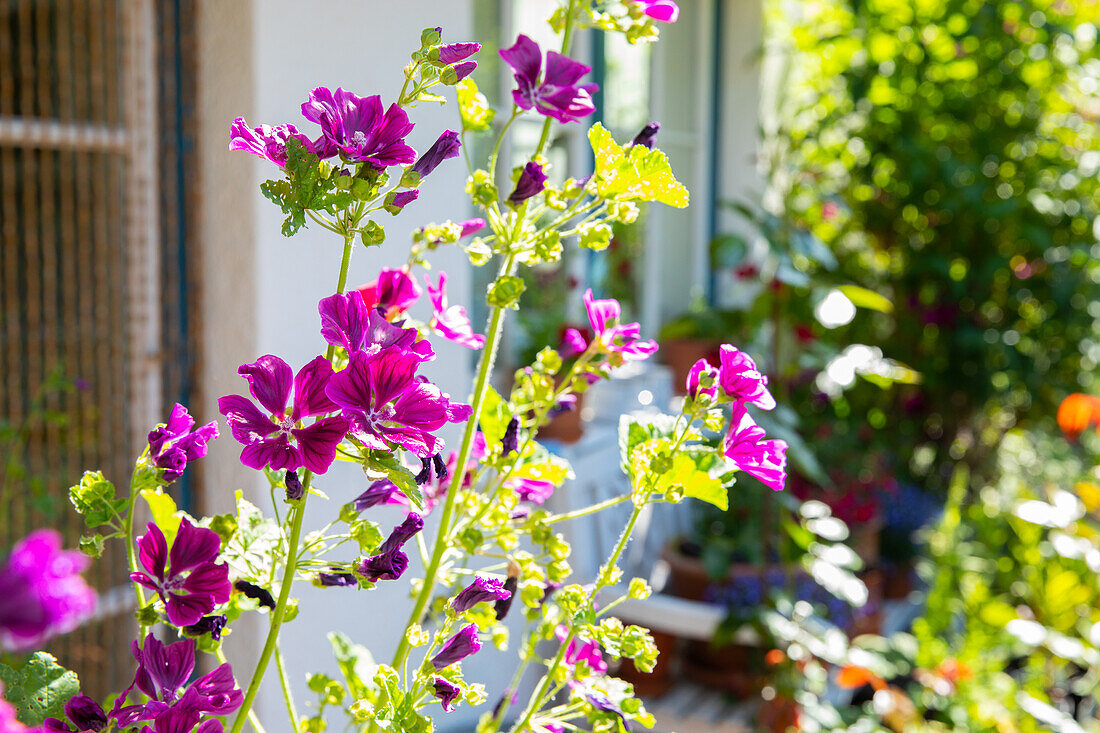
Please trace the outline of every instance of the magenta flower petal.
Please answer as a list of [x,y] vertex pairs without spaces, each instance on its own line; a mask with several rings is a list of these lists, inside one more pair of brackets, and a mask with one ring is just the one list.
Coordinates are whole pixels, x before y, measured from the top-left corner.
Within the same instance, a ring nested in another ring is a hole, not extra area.
[[330,157],[331,153],[326,154],[321,150],[292,124],[286,124],[273,127],[264,125],[251,129],[242,117],[238,117],[232,122],[229,151],[243,150],[274,163],[280,167],[284,167],[288,159],[287,140],[292,137],[299,141],[305,149],[322,157]]
[[481,642],[477,630],[476,624],[469,624],[463,628],[444,644],[438,653],[432,657],[431,662],[436,670],[440,670],[450,666],[477,652],[481,649]]
[[754,423],[743,402],[733,402],[730,427],[723,443],[723,453],[741,470],[756,478],[774,490],[784,490],[786,479],[786,442],[781,440],[762,440],[765,434],[764,430]]
[[[186,519],[182,519],[178,531],[171,548],[169,559],[171,572],[173,576],[214,560],[220,552],[221,540],[217,533],[209,529],[197,527]],[[156,528],[156,524],[151,524],[150,528]]]
[[304,428],[299,428],[292,431],[297,440],[302,465],[317,474],[324,474],[335,460],[337,448],[346,435],[350,427],[350,423],[344,416],[334,416],[324,418]]
[[214,605],[225,603],[229,602],[230,592],[230,584],[228,580],[228,565],[209,562],[191,572],[182,583],[182,588],[192,594],[198,594],[208,596]]
[[482,602],[490,602],[494,603],[499,600],[508,600],[512,595],[510,591],[504,589],[504,584],[503,580],[477,575],[472,583],[454,597],[451,602],[451,606],[456,613],[462,613]]
[[264,355],[251,364],[241,365],[237,372],[248,381],[250,391],[254,398],[271,413],[277,415],[283,415],[292,389],[293,372],[290,366],[280,358],[272,355]]
[[52,636],[70,631],[94,611],[97,596],[79,575],[89,565],[89,558],[79,552],[62,550],[61,535],[53,530],[41,529],[33,532],[15,544],[10,553],[0,564],[0,647],[13,651],[22,651],[41,646]]
[[523,109],[531,109],[534,104],[534,96],[540,74],[542,62],[542,54],[539,45],[533,40],[524,34],[520,34],[513,46],[498,52],[501,57],[513,70],[518,87],[513,93],[513,97],[516,104]]
[[269,435],[277,430],[278,426],[255,407],[254,403],[244,397],[237,395],[230,395],[219,398],[218,403],[220,413],[226,417],[226,421],[234,437],[238,442],[249,444]]
[[434,331],[444,338],[453,342],[471,349],[479,349],[483,347],[485,342],[485,336],[474,333],[470,320],[464,307],[457,305],[448,307],[446,292],[447,273],[440,272],[437,286],[433,288],[430,279],[426,279],[429,298],[433,307],[434,316],[431,325]]
[[541,165],[533,161],[526,164],[518,179],[515,187],[507,199],[510,204],[517,205],[544,191],[547,178]]
[[325,394],[325,389],[329,380],[333,374],[332,364],[323,356],[318,356],[299,370],[294,380],[294,401],[291,419],[296,422],[302,418],[325,414],[336,411],[337,407]]
[[555,51],[549,51],[546,56],[546,73],[544,79],[544,84],[556,87],[567,87],[576,83],[581,77],[590,72],[591,68]]
[[336,294],[323,299],[319,303],[318,308],[321,318],[321,335],[329,344],[343,348],[349,352],[362,348],[367,330],[369,309],[358,291],[344,294]]
[[166,540],[160,528],[155,523],[149,523],[145,534],[138,538],[138,548],[139,562],[151,575],[162,582],[165,578],[165,572],[168,559],[168,549]]
[[[687,392],[694,400],[701,393],[713,398],[716,394],[719,374],[718,370],[710,364],[704,357],[695,362],[690,371],[686,383]],[[711,376],[713,383],[710,388],[700,388],[700,377],[705,373]]]
[[776,408],[776,402],[767,387],[768,379],[758,369],[751,357],[730,344],[722,344],[720,352],[719,383],[725,393],[735,400],[743,401],[757,406],[766,411]]
[[673,23],[677,21],[679,12],[679,6],[672,0],[632,0],[643,6],[643,13],[647,16],[661,22],[669,23]]
[[439,46],[438,62],[442,65],[451,65],[464,61],[475,53],[481,49],[481,44],[476,42],[458,42]]
[[301,465],[301,455],[296,446],[291,446],[286,434],[280,434],[274,437],[261,440],[245,446],[241,455],[241,461],[247,466],[256,470],[262,470],[265,466],[277,470],[294,470]]
[[455,708],[455,703],[460,697],[460,688],[442,677],[437,676],[433,678],[433,693],[440,701],[444,712],[452,712]]
[[460,154],[461,144],[458,133],[447,129],[426,152],[419,157],[412,167],[412,171],[418,173],[422,179],[431,173],[445,160],[456,157]]

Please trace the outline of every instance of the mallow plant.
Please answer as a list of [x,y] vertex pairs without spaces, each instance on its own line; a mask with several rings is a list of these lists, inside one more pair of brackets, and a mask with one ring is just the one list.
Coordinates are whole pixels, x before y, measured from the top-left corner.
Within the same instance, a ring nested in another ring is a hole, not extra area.
[[[300,365],[271,353],[239,366],[240,390],[217,400],[223,421],[198,426],[182,405],[153,430],[123,493],[99,472],[86,472],[70,499],[89,529],[79,553],[62,551],[57,535],[37,532],[14,549],[0,572],[0,641],[12,652],[28,651],[87,616],[95,600],[78,573],[112,541],[125,542],[137,608],[131,686],[106,701],[81,695],[76,677],[42,651],[0,673],[12,705],[0,710],[5,731],[29,726],[55,732],[145,729],[161,733],[285,730],[316,733],[333,724],[363,731],[429,731],[459,705],[482,706],[478,731],[619,730],[654,722],[628,684],[609,674],[612,660],[630,659],[638,669],[651,670],[658,652],[647,630],[616,619],[616,605],[651,593],[643,579],[624,579],[618,564],[641,514],[649,505],[692,497],[724,508],[737,471],[745,471],[777,490],[784,486],[786,443],[768,439],[747,410],[776,405],[750,356],[727,344],[718,364],[696,363],[678,413],[647,419],[624,418],[620,430],[621,461],[631,490],[613,499],[564,514],[550,513],[543,504],[572,474],[569,466],[538,443],[538,429],[622,363],[650,358],[658,348],[635,323],[623,323],[618,302],[584,294],[590,330],[568,332],[564,347],[542,349],[534,363],[517,370],[504,394],[493,389],[493,368],[505,319],[523,300],[519,268],[560,259],[564,247],[606,248],[614,223],[635,221],[642,203],[686,207],[689,194],[675,178],[651,123],[631,141],[618,141],[598,123],[588,129],[595,169],[581,180],[557,175],[544,155],[555,125],[579,125],[595,111],[588,67],[570,57],[571,41],[582,27],[623,34],[632,42],[651,41],[679,12],[670,0],[562,0],[549,19],[561,45],[549,50],[523,34],[499,54],[516,79],[508,109],[497,115],[472,79],[480,44],[445,40],[442,28],[424,29],[396,101],[321,86],[305,94],[301,119],[271,127],[233,120],[229,147],[265,158],[273,172],[261,192],[283,211],[286,237],[307,226],[329,230],[343,253],[333,292],[318,293],[319,355]],[[309,675],[310,700],[295,700],[279,647],[282,633],[314,634],[294,627],[296,586],[316,585],[373,615],[371,590],[395,582],[407,582],[411,600],[399,644],[390,660],[368,660],[368,628],[328,634],[341,676]],[[348,264],[356,248],[382,246],[390,218],[415,212],[418,193],[439,166],[460,157],[470,169],[466,189],[479,217],[416,227],[409,248],[364,287],[348,287]],[[178,509],[166,490],[216,439],[237,441],[242,463],[265,476],[272,504],[262,508],[238,495],[235,513],[195,518]],[[595,577],[574,578],[561,526],[619,503],[633,507],[628,522]],[[497,268],[487,292],[488,323],[480,334],[461,305],[450,302],[447,273],[429,271],[434,252],[461,246],[474,266]],[[450,397],[427,377],[440,338],[479,355],[470,394]],[[445,102],[447,86],[457,92],[456,126],[419,154],[405,142],[418,104]],[[230,669],[220,645],[243,615],[259,613],[268,633],[257,658]],[[497,156],[513,122],[522,115],[542,117],[542,135],[521,166],[503,172]],[[464,659],[491,653],[516,669],[509,689],[490,690],[464,674]],[[289,721],[259,720],[253,708],[261,681],[277,674]],[[466,139],[495,133],[490,155],[478,168],[466,153]],[[401,505],[405,517],[393,527],[376,521],[378,505]],[[408,308],[426,295],[433,314],[427,323],[414,322]],[[522,637],[507,645],[509,614],[526,619]],[[439,433],[451,423],[462,427],[459,444],[447,447]],[[328,519],[322,530],[302,532],[307,510]],[[357,464],[362,473],[329,472],[336,461]],[[153,521],[135,527],[135,511],[147,504]]]

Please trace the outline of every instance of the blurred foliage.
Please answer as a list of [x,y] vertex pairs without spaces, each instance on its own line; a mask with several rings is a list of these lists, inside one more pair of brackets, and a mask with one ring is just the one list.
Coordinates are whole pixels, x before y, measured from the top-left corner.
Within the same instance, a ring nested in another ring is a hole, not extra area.
[[[921,388],[859,394],[869,405],[843,407],[844,413],[902,415],[884,434],[920,484],[945,486],[955,460],[987,468],[1000,435],[1035,416],[1048,417],[1065,393],[1094,384],[1093,369],[1100,360],[1097,289],[1100,265],[1095,223],[1100,197],[1100,61],[1096,25],[1100,4],[1042,0],[943,0],[829,0],[799,7],[803,17],[790,29],[772,27],[773,38],[794,38],[796,89],[784,123],[797,157],[791,200],[793,213],[837,254],[840,274],[887,296],[896,309],[853,322],[848,329],[853,342],[873,344],[923,375]],[[784,12],[773,7],[770,19],[782,25]]]
[[763,617],[783,654],[799,665],[800,676],[776,676],[782,693],[798,700],[801,730],[920,731],[1100,731],[1100,580],[1100,474],[1095,468],[1087,476],[1083,460],[1065,442],[1038,432],[1011,431],[1005,438],[995,458],[999,478],[969,492],[970,474],[963,465],[955,474],[943,518],[928,535],[929,557],[922,570],[928,582],[924,610],[909,633],[858,637],[850,642],[807,608],[780,606]]

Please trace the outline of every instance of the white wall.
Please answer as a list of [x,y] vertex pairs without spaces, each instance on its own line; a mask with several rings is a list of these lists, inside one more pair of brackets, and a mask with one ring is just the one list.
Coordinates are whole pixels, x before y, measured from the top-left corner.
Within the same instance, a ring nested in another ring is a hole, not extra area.
[[[261,196],[257,186],[274,172],[267,162],[225,149],[231,117],[241,113],[253,125],[291,121],[314,132],[316,127],[300,118],[300,106],[314,86],[344,87],[362,95],[381,93],[386,104],[395,99],[403,80],[402,67],[417,47],[423,27],[442,25],[446,41],[469,40],[471,17],[469,0],[420,0],[414,3],[384,3],[347,0],[266,0],[252,3],[206,0],[201,9],[205,250],[204,332],[208,343],[203,396],[210,413],[217,396],[246,388],[235,372],[236,365],[270,352],[284,358],[296,369],[322,351],[316,302],[335,290],[342,243],[328,231],[310,228],[287,240],[280,234],[281,213]],[[317,671],[339,676],[324,634],[339,628],[385,661],[392,655],[411,604],[405,596],[407,582],[383,583],[376,592],[295,586],[303,612],[283,630],[283,650],[300,708],[307,699],[305,674]],[[465,166],[456,158],[444,164],[425,182],[419,198],[398,218],[380,215],[389,239],[381,248],[356,247],[348,282],[354,287],[375,278],[380,267],[404,263],[411,230],[427,222],[466,218],[470,211],[464,191]],[[208,509],[227,511],[234,490],[243,486],[258,504],[268,506],[266,481],[236,464],[239,449],[226,430],[208,469]],[[342,464],[316,482],[331,500],[309,500],[306,529],[321,527],[367,486],[363,473]],[[435,343],[438,358],[424,372],[457,399],[467,399],[472,352],[448,343]],[[458,129],[457,107],[426,104],[411,111],[416,127],[409,140],[416,149],[423,150],[445,129]],[[245,686],[268,626],[263,622],[239,626],[228,645],[240,685]],[[437,252],[434,265],[448,272],[450,301],[470,304],[469,266],[459,249]],[[270,733],[289,730],[273,665],[256,708]],[[373,510],[386,531],[403,517],[397,510]],[[414,315],[424,319],[429,313],[426,297]],[[455,446],[459,432],[454,428],[445,437]],[[407,577],[416,577],[419,567],[411,567]]]

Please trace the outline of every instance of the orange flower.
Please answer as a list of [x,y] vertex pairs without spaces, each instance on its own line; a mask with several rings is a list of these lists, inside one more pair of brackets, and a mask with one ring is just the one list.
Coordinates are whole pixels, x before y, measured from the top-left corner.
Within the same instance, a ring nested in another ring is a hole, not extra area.
[[841,688],[850,689],[856,689],[865,685],[870,685],[876,690],[881,690],[886,689],[887,685],[883,679],[864,667],[853,665],[848,665],[841,668],[837,676],[837,683]]
[[1080,393],[1073,393],[1064,399],[1058,409],[1056,418],[1059,426],[1068,440],[1075,440],[1092,423],[1100,423],[1100,398]]
[[938,665],[935,672],[946,679],[954,685],[963,680],[967,680],[972,677],[972,673],[968,665],[953,658],[947,658]]

